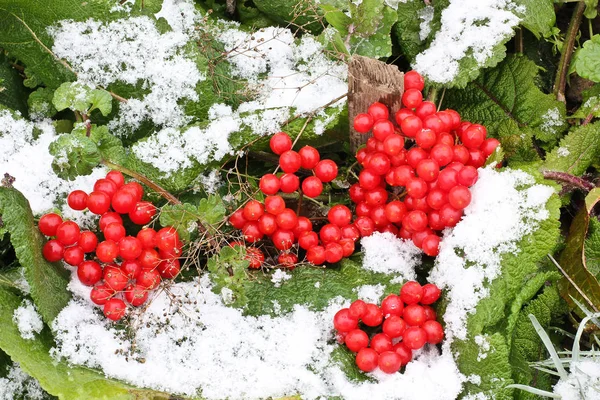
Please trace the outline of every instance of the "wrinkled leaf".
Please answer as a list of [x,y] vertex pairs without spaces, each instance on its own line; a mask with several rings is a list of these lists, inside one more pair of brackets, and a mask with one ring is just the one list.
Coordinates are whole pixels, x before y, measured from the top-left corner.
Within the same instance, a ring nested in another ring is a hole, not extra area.
[[[99,126],[92,124],[90,138],[96,145],[102,159],[121,165],[125,164],[128,157],[124,148],[121,140],[110,133],[107,126]],[[85,131],[85,127],[83,124],[79,124],[76,129],[81,134]]]
[[26,94],[26,90],[19,74],[9,63],[5,56],[0,53],[0,104],[9,108],[20,111],[23,115],[27,115]]
[[574,118],[586,119],[589,115],[593,115],[595,118],[600,117],[600,84],[597,84],[582,92],[582,103],[580,107],[574,114],[569,117]]
[[182,204],[176,204],[174,205],[168,204],[162,207],[159,219],[161,226],[171,226],[175,228],[179,234],[180,237],[185,241],[189,240],[191,231],[195,230],[196,225],[195,225],[199,218],[198,209],[191,204],[186,203]]
[[[522,18],[521,24],[530,31],[538,38],[543,37],[549,37],[552,33],[552,29],[555,25],[556,19],[553,0],[516,0],[514,3],[524,8],[514,10],[516,11],[514,12]],[[520,12],[522,10],[525,12]]]
[[78,176],[89,175],[92,171],[101,161],[101,156],[95,143],[89,138],[84,135],[63,134],[50,144],[49,149],[50,154],[54,156],[52,167],[54,171],[59,177],[69,180],[73,180]]
[[580,175],[584,173],[590,165],[598,160],[600,153],[600,136],[598,133],[600,126],[600,122],[597,122],[573,128],[547,156],[543,167],[548,170],[567,172],[574,175]]
[[600,82],[600,35],[594,35],[591,39],[586,41],[578,52],[575,61],[575,69],[578,75],[584,78],[596,82]]
[[397,22],[394,26],[393,30],[403,54],[412,62],[418,53],[424,50],[426,42],[420,39],[421,25],[422,20],[419,17],[426,7],[425,2],[417,1],[399,2],[397,10]]
[[213,195],[209,195],[209,198],[202,198],[199,203],[198,208],[198,212],[201,218],[202,222],[207,223],[205,224],[213,225],[223,220],[225,216],[226,212],[225,206],[222,200],[219,196]]
[[87,114],[91,113],[95,109],[99,109],[102,114],[106,117],[112,111],[112,96],[105,90],[95,89],[77,82],[65,82],[54,92],[53,103],[57,110],[60,111],[68,108],[77,111]]
[[37,118],[50,118],[54,116],[57,112],[57,111],[52,102],[54,91],[48,88],[40,87],[30,94],[27,101],[29,109],[29,113],[32,117]]

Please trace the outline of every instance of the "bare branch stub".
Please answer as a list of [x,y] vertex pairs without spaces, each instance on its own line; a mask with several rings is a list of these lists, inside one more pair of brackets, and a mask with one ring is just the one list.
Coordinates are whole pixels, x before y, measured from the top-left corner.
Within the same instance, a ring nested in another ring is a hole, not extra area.
[[370,58],[354,55],[351,60],[348,68],[348,107],[350,123],[350,141],[352,150],[354,151],[368,140],[371,134],[361,134],[352,129],[354,117],[358,114],[366,112],[370,104],[378,101],[386,105],[390,110],[392,116],[401,106],[401,97],[404,91],[403,80],[404,74],[395,66]]

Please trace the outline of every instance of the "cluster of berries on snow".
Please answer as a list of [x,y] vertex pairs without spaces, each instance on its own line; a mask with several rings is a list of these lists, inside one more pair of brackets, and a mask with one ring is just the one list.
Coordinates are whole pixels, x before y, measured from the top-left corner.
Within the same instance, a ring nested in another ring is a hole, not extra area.
[[[483,165],[500,143],[496,138],[486,138],[487,132],[484,126],[463,121],[457,111],[451,110],[437,111],[434,103],[423,100],[424,79],[416,72],[410,71],[404,75],[405,92],[402,97],[403,107],[394,114],[396,125],[390,120],[390,113],[386,106],[378,102],[372,104],[366,113],[356,115],[353,125],[356,131],[363,134],[373,132],[365,146],[357,151],[356,159],[363,168],[359,175],[359,182],[350,187],[350,198],[356,205],[355,212],[358,217],[354,223],[364,237],[376,230],[391,232],[405,239],[410,239],[429,256],[437,256],[440,238],[437,233],[447,227],[454,227],[462,217],[464,208],[469,205],[471,198],[470,188],[478,179],[477,169]],[[404,191],[391,195],[398,187],[403,187]]]
[[[312,198],[318,197],[323,192],[323,184],[333,181],[337,177],[338,167],[334,161],[327,159],[321,160],[318,150],[310,146],[305,146],[297,152],[292,149],[292,140],[285,132],[279,132],[270,138],[270,149],[279,156],[279,165],[284,175],[266,174],[260,179],[259,188],[267,196],[263,203],[254,199],[247,202],[244,207],[236,211],[230,216],[229,221],[235,229],[241,229],[246,242],[255,243],[267,236],[281,253],[278,258],[278,264],[292,268],[298,261],[298,256],[290,251],[296,242],[306,253],[306,260],[316,265],[320,265],[326,262],[335,263],[352,254],[355,248],[355,242],[360,236],[358,230],[351,224],[352,214],[348,207],[339,204],[331,208],[328,213],[329,224],[324,225],[317,235],[309,218],[297,215],[295,211],[286,207],[285,200],[277,193],[293,193],[300,189],[303,195]],[[255,247],[247,247],[247,256],[251,268],[259,268],[264,260],[264,255],[261,250]],[[301,181],[297,173],[301,168],[314,174]]]
[[[443,328],[440,323],[436,321],[436,313],[430,305],[434,303],[439,299],[441,292],[437,286],[432,284],[421,285],[414,281],[409,281],[402,286],[399,296],[395,294],[390,294],[382,301],[381,306],[359,300],[354,301],[349,308],[345,308],[337,312],[333,319],[334,327],[338,332],[338,341],[345,344],[349,350],[356,353],[356,363],[359,369],[365,372],[370,372],[379,367],[381,371],[391,374],[398,371],[412,360],[414,350],[420,349],[427,343],[434,345],[440,343],[444,336]],[[381,331],[370,337],[365,330],[360,328],[361,324],[370,332],[375,328],[381,327]]]
[[77,268],[77,277],[85,286],[93,286],[90,295],[92,301],[98,305],[102,305],[106,317],[115,321],[121,319],[125,314],[127,306],[122,297],[132,306],[139,307],[147,301],[149,292],[158,286],[162,279],[172,279],[180,273],[179,259],[183,246],[174,227],[165,227],[157,231],[149,227],[143,228],[134,236],[128,236],[121,215],[127,215],[129,220],[137,225],[148,225],[156,214],[156,207],[150,202],[142,200],[144,192],[142,186],[136,182],[125,183],[123,175],[118,171],[110,171],[104,179],[97,180],[91,194],[77,189],[69,194],[67,202],[72,209],[79,211],[86,209],[99,216],[99,227],[104,240],[100,241],[93,231],[81,231],[77,223],[63,220],[58,214],[52,213],[46,214],[40,218],[38,226],[43,234],[53,238],[43,246],[43,255],[50,263],[62,260],[68,264]]

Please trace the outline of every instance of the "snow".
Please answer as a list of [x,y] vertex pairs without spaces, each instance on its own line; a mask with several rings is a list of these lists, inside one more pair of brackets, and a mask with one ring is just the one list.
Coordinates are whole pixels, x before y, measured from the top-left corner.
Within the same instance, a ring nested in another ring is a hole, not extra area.
[[570,153],[570,152],[566,146],[562,146],[557,149],[557,155],[560,157],[565,157],[571,154]]
[[494,47],[504,39],[513,35],[513,29],[519,24],[520,19],[515,12],[524,12],[523,7],[517,7],[511,0],[450,0],[448,7],[442,11],[441,20],[441,26],[429,48],[417,55],[413,68],[432,81],[439,83],[449,83],[459,74],[459,61],[470,53],[479,65],[483,65],[492,55]]
[[272,274],[271,278],[271,282],[274,283],[274,287],[279,287],[286,281],[292,278],[292,275],[291,275],[284,271],[280,269],[278,269]]
[[[500,274],[502,254],[519,252],[517,244],[521,238],[535,230],[541,222],[550,216],[544,205],[553,193],[553,189],[548,186],[536,184],[533,178],[525,172],[517,170],[507,170],[499,172],[490,167],[479,170],[479,179],[472,189],[472,202],[465,210],[465,215],[454,229],[446,231],[440,246],[440,251],[428,280],[444,290],[449,301],[443,318],[445,323],[446,345],[455,338],[465,339],[467,335],[466,320],[469,314],[473,312],[480,300],[488,295],[485,284],[490,282]],[[517,188],[530,184],[528,188],[517,190]]]
[[21,398],[29,400],[41,400],[47,398],[44,391],[40,386],[38,381],[31,377],[23,371],[16,362],[9,367],[7,377],[0,377],[0,400],[13,400]]
[[592,400],[600,400],[600,363],[598,359],[591,358],[580,361],[573,361],[570,365],[570,370],[567,379],[561,379],[554,387],[554,393],[561,395],[563,400],[577,400],[581,399]]
[[490,350],[490,344],[486,335],[478,335],[474,337],[474,339],[475,343],[480,347],[479,352],[477,357],[477,361],[480,361],[486,358],[487,358],[489,350]]
[[38,313],[34,304],[26,298],[19,307],[13,312],[13,321],[17,326],[22,338],[30,340],[35,339],[35,334],[41,332],[44,326],[41,317]]
[[557,106],[554,108],[550,109],[541,117],[542,121],[540,128],[543,132],[553,134],[557,134],[556,128],[563,126],[563,119]]
[[370,236],[360,239],[364,254],[363,263],[363,268],[375,272],[398,275],[405,280],[412,280],[416,279],[415,267],[420,264],[422,252],[409,240],[405,240],[397,237],[391,233],[387,232],[384,233],[376,232]]
[[358,298],[366,302],[371,303],[379,304],[381,299],[384,294],[385,287],[381,283],[376,285],[363,285],[353,290],[357,293]]
[[396,10],[400,2],[401,3],[405,3],[409,0],[384,0],[384,3],[388,6]]
[[[58,177],[53,171],[51,166],[53,158],[48,151],[49,144],[56,139],[57,135],[50,120],[44,120],[33,123],[20,118],[17,113],[14,117],[8,110],[0,110],[0,170],[2,174],[7,173],[16,178],[13,185],[17,190],[21,191],[28,200],[34,214],[38,215],[53,210],[74,188],[89,191],[93,188],[93,182],[106,174],[106,170],[102,167],[96,168],[91,175],[78,177],[73,181],[66,181]],[[80,222],[85,226],[90,223],[85,213],[72,213],[65,204],[63,210],[66,216]],[[33,136],[36,130],[37,137]]]
[[419,17],[421,20],[420,26],[419,39],[422,41],[426,40],[431,32],[431,23],[433,19],[434,15],[434,9],[431,5],[428,5],[419,11]]

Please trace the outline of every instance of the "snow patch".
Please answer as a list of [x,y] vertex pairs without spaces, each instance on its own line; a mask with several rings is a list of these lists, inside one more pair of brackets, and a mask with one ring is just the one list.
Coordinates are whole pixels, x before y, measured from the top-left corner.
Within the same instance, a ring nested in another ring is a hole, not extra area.
[[548,110],[541,118],[543,123],[539,127],[543,132],[553,134],[557,134],[557,128],[562,126],[563,122],[559,109],[557,107]]
[[554,387],[554,393],[561,395],[563,400],[578,400],[582,399],[593,400],[600,400],[600,363],[598,359],[585,359],[587,360],[572,362],[570,365],[570,372],[567,379],[561,379]]
[[388,232],[381,233],[377,231],[370,236],[360,239],[364,254],[363,263],[363,268],[375,272],[398,275],[405,280],[412,280],[416,279],[415,267],[419,265],[421,261],[421,250],[416,247],[412,241],[399,238]]
[[13,312],[13,321],[17,326],[22,338],[29,340],[35,339],[35,334],[39,334],[42,330],[44,325],[40,315],[39,315],[35,306],[29,299],[25,299],[19,307]]
[[431,23],[433,19],[434,15],[434,8],[430,5],[425,5],[427,6],[420,10],[418,14],[421,21],[420,26],[419,39],[422,41],[426,40],[431,32]]
[[380,300],[384,293],[385,287],[381,284],[375,285],[363,285],[353,290],[357,293],[358,298],[368,303],[379,304]]
[[47,398],[44,391],[41,387],[38,381],[31,377],[20,368],[19,364],[15,363],[9,367],[7,376],[4,378],[0,377],[0,400],[13,400],[21,398],[31,400],[41,400]]
[[560,157],[566,157],[571,154],[567,147],[563,146],[562,146],[557,149],[557,155]]
[[292,278],[292,275],[291,275],[284,271],[280,269],[276,269],[273,273],[271,277],[271,282],[273,282],[275,287],[279,287],[286,281]]

